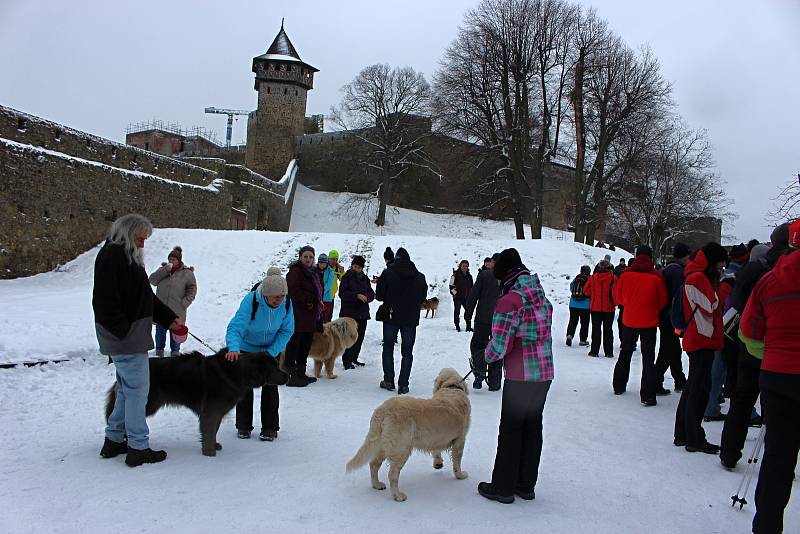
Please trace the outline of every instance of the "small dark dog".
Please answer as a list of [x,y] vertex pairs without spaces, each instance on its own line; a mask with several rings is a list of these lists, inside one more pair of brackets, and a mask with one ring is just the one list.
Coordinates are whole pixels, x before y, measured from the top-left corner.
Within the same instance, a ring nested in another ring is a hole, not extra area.
[[[213,456],[223,447],[215,440],[222,419],[243,397],[248,390],[266,385],[284,385],[289,376],[278,368],[278,360],[264,353],[242,353],[236,362],[225,360],[226,348],[207,358],[198,351],[173,357],[149,359],[150,377],[150,387],[146,409],[146,416],[151,416],[164,406],[181,406],[189,408],[199,417],[202,453],[207,456]],[[106,405],[106,420],[111,415],[116,399],[116,384],[108,390]]]
[[436,297],[432,297],[434,298],[424,300],[420,306],[420,310],[425,310],[426,312],[425,318],[428,318],[428,314],[430,313],[432,318],[434,318],[439,304],[439,299]]

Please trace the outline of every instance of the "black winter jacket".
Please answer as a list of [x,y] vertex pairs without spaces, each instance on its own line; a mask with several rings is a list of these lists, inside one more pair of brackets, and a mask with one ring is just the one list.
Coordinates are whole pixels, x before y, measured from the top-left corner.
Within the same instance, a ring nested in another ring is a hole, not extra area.
[[419,325],[420,306],[427,296],[427,283],[424,275],[418,271],[413,262],[401,254],[399,250],[395,257],[395,261],[384,270],[379,279],[376,288],[376,298],[392,307],[392,318],[385,322],[400,326],[415,326]]
[[660,320],[671,325],[670,313],[673,301],[685,281],[684,270],[684,266],[677,262],[670,262],[663,271],[662,274],[667,290],[668,295],[667,304],[660,314]]
[[358,294],[363,294],[367,296],[368,302],[372,302],[375,298],[375,293],[372,288],[369,278],[362,272],[357,272],[353,270],[348,270],[340,280],[338,292],[341,302],[339,317],[349,317],[358,320],[371,319],[369,305],[356,298]]
[[453,272],[453,274],[451,278],[452,282],[450,285],[451,295],[453,290],[457,291],[452,297],[465,303],[473,286],[473,278],[470,272],[464,273],[459,269],[458,269]]
[[95,318],[96,333],[101,353],[108,356],[146,352],[154,348],[152,336],[152,322],[168,327],[178,316],[153,294],[145,268],[133,262],[129,262],[123,246],[106,242],[96,257],[94,273],[94,280],[92,304]]
[[785,249],[772,248],[766,255],[763,261],[755,261],[749,262],[744,266],[740,270],[736,275],[736,283],[731,294],[731,299],[732,307],[739,312],[743,312],[752,291],[761,277],[772,269],[782,255],[786,253]]
[[471,290],[468,297],[465,308],[465,318],[467,321],[471,320],[477,304],[477,311],[475,314],[475,323],[491,324],[495,306],[500,294],[498,281],[496,280],[492,269],[486,268],[479,273],[474,285]]

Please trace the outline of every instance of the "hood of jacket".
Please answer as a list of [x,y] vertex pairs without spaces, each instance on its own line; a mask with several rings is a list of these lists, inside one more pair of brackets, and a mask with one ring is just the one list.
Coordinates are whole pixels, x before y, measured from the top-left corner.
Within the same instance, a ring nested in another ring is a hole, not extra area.
[[415,277],[419,273],[414,263],[406,257],[402,257],[399,253],[396,256],[395,261],[387,268],[396,274],[400,279],[410,279]]
[[800,290],[800,252],[796,251],[781,257],[772,271],[776,279],[785,287],[796,292]]
[[655,272],[655,266],[652,258],[646,255],[638,255],[634,260],[631,266],[626,269],[633,272],[650,273]]
[[613,276],[611,271],[607,270],[602,270],[604,271],[598,271],[593,275],[597,281],[601,282],[605,282],[610,280]]
[[687,279],[689,275],[697,272],[704,273],[707,269],[709,265],[708,261],[703,251],[701,250],[697,252],[697,253],[694,259],[690,261],[688,265],[684,268],[684,274]]

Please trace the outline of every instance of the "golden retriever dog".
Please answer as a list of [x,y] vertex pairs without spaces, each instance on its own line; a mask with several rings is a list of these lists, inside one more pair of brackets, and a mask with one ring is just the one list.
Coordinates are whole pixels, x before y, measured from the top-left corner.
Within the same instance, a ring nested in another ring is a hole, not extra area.
[[335,360],[343,354],[345,350],[353,346],[358,338],[358,324],[353,318],[340,318],[323,325],[323,333],[315,332],[313,338],[312,344],[309,355],[314,361],[314,376],[320,378],[323,364],[325,365],[326,374],[329,379],[334,379],[338,376],[333,372]]
[[441,370],[434,383],[433,397],[429,399],[400,396],[387,400],[373,412],[368,433],[362,446],[345,468],[349,472],[369,463],[372,487],[383,491],[387,486],[378,479],[378,472],[384,460],[388,459],[390,488],[395,501],[405,501],[408,497],[398,489],[399,473],[414,449],[420,451],[433,454],[433,467],[440,470],[443,466],[442,451],[449,450],[452,458],[454,475],[458,479],[465,479],[469,475],[460,468],[467,433],[469,428],[471,407],[466,386],[460,375],[452,367]]
[[425,318],[428,318],[429,313],[431,314],[431,318],[434,318],[437,310],[438,310],[439,300],[437,297],[432,297],[434,298],[424,300],[420,306],[420,310],[425,310],[426,312]]

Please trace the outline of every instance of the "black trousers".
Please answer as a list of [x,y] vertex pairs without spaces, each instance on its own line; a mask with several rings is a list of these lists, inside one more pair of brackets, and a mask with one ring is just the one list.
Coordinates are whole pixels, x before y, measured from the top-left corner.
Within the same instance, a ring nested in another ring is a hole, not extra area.
[[590,313],[589,309],[583,309],[571,307],[569,308],[570,316],[567,331],[567,336],[574,337],[575,332],[579,321],[580,321],[580,329],[579,338],[581,342],[587,341],[589,331]]
[[760,392],[759,385],[760,368],[763,361],[749,354],[743,343],[739,342],[739,352],[736,388],[732,393],[729,410],[725,419],[721,440],[720,458],[727,463],[734,464],[740,460],[748,432],[750,419]]
[[723,336],[724,340],[724,344],[722,352],[722,357],[726,364],[726,373],[723,390],[726,397],[731,397],[736,388],[737,377],[738,373],[738,366],[739,346],[740,342],[738,338],[732,339],[727,336]]
[[356,320],[358,327],[358,338],[355,344],[351,347],[345,350],[342,356],[342,363],[346,365],[351,364],[358,359],[362,347],[368,320],[366,319],[358,319]]
[[454,324],[459,327],[460,323],[460,316],[462,307],[466,310],[466,304],[464,300],[458,297],[454,296],[453,300],[454,316]]
[[629,377],[631,359],[637,340],[641,339],[642,371],[640,386],[640,397],[642,402],[655,398],[655,349],[657,329],[655,327],[642,329],[625,327],[623,333],[622,348],[614,369],[613,382],[613,388],[615,392],[625,391]]
[[474,326],[474,331],[470,343],[470,351],[472,358],[472,362],[475,369],[476,375],[481,375],[486,378],[487,385],[493,389],[499,389],[501,385],[503,370],[502,361],[493,362],[489,364],[485,361],[485,350],[491,335],[491,323],[476,322]]
[[674,437],[678,441],[683,441],[692,446],[701,446],[706,443],[706,436],[702,426],[702,420],[708,400],[711,384],[711,371],[714,358],[714,350],[708,349],[702,349],[695,352],[689,352],[689,374],[686,385],[682,392],[677,408]]
[[590,354],[598,355],[601,343],[601,334],[602,340],[604,355],[609,357],[613,356],[614,351],[613,344],[613,332],[614,312],[591,312],[592,328],[592,339],[591,341]]
[[516,490],[527,492],[533,491],[538,478],[538,471],[542,448],[542,430],[543,410],[551,381],[539,382],[516,381],[507,379],[504,383],[497,450],[492,477],[492,483],[498,494],[505,496],[513,495]]
[[[270,385],[264,385],[261,390],[260,412],[261,416],[261,426],[262,430],[272,430],[277,432],[279,429],[279,399],[278,386]],[[254,395],[252,389],[248,389],[244,397],[236,406],[236,429],[243,430],[249,431],[253,430],[253,417]]]
[[313,332],[295,332],[292,336],[286,347],[285,358],[285,367],[292,372],[296,372],[305,375],[306,371],[308,356],[313,339]]
[[623,341],[623,332],[625,328],[623,321],[623,317],[624,307],[620,306],[617,320],[618,330],[618,334],[621,345]]
[[655,365],[656,381],[656,389],[663,388],[663,384],[665,372],[669,367],[675,386],[675,388],[681,390],[685,387],[686,379],[682,366],[682,350],[679,337],[675,333],[674,329],[669,319],[665,320],[662,318],[659,325],[659,331],[660,337],[658,354]]
[[[783,532],[783,515],[790,498],[800,445],[800,374],[786,374],[762,371],[759,379],[763,408],[764,421],[766,429],[763,454],[755,496],[756,512],[753,522],[753,532],[758,534]],[[797,525],[790,530],[795,531]]]

